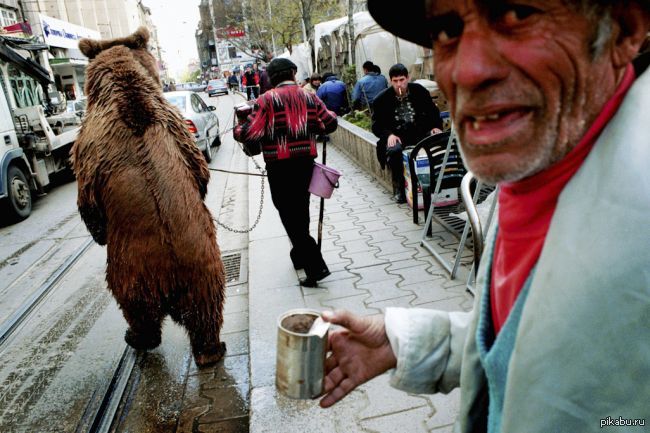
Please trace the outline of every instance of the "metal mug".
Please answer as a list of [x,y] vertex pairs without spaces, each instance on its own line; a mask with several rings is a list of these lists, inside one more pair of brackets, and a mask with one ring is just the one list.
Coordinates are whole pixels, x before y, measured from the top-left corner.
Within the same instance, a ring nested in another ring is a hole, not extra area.
[[277,324],[278,328],[276,368],[276,388],[282,394],[290,398],[299,399],[312,399],[322,394],[323,389],[325,360],[328,343],[328,324],[320,326],[320,330],[313,330],[311,334],[308,326],[296,326],[296,321],[306,323],[314,321],[320,317],[320,313],[314,310],[306,309],[295,309],[286,312],[279,316]]

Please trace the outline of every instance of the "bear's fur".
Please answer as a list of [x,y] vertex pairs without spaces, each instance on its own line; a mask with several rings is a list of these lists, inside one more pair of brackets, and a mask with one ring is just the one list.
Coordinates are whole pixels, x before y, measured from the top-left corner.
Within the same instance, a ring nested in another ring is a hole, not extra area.
[[107,282],[129,325],[124,339],[135,349],[152,349],[159,345],[161,338],[161,322],[168,314],[188,331],[196,364],[200,366],[219,361],[225,352],[225,344],[219,340],[224,299],[224,271],[211,214],[203,202],[209,179],[207,163],[186,128],[179,112],[167,102],[163,95],[154,57],[146,50],[149,34],[144,27],[129,37],[104,41],[80,40],[80,49],[90,59],[85,87],[88,102],[86,116],[72,151],[73,168],[78,181],[78,209],[88,229],[98,244],[107,246]]

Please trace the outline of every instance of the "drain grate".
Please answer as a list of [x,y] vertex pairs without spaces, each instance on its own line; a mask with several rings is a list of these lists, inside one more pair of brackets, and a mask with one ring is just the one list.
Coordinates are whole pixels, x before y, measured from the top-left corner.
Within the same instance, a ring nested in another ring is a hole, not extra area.
[[240,277],[241,263],[241,253],[236,253],[232,254],[229,254],[222,256],[222,261],[224,266],[226,277],[226,282],[229,283],[239,281]]

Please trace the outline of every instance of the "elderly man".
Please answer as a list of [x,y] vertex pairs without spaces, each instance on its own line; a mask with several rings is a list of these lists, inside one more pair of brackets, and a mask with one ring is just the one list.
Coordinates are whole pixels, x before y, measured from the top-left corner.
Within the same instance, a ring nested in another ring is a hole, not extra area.
[[475,305],[471,313],[452,313],[430,310],[387,309],[385,316],[359,317],[346,312],[324,314],[327,319],[348,328],[331,333],[332,356],[327,359],[326,394],[320,404],[327,408],[362,383],[390,369],[392,385],[410,392],[435,393],[461,387],[461,409],[455,432],[595,432],[606,426],[615,431],[642,431],[650,422],[650,232],[646,226],[650,218],[650,109],[650,73],[642,70],[648,58],[636,57],[650,27],[650,1],[534,0],[517,2],[465,0],[413,0],[398,10],[379,0],[369,0],[369,10],[379,24],[399,36],[433,48],[436,79],[449,100],[466,164],[479,179],[500,184],[498,223],[489,233],[479,272]]

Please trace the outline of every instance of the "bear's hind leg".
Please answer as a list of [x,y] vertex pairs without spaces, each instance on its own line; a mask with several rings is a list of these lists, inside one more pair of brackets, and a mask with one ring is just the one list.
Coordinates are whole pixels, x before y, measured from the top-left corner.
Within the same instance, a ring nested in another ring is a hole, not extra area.
[[161,327],[164,316],[161,309],[160,305],[153,305],[142,300],[119,300],[124,316],[129,326],[124,337],[127,344],[137,350],[152,350],[159,346],[161,342]]
[[173,319],[183,326],[187,331],[190,339],[193,355],[197,366],[202,367],[217,363],[225,355],[226,349],[225,343],[220,341],[220,330],[222,322],[222,299],[218,296],[203,296],[197,299],[190,294],[181,298],[177,308],[170,312]]

